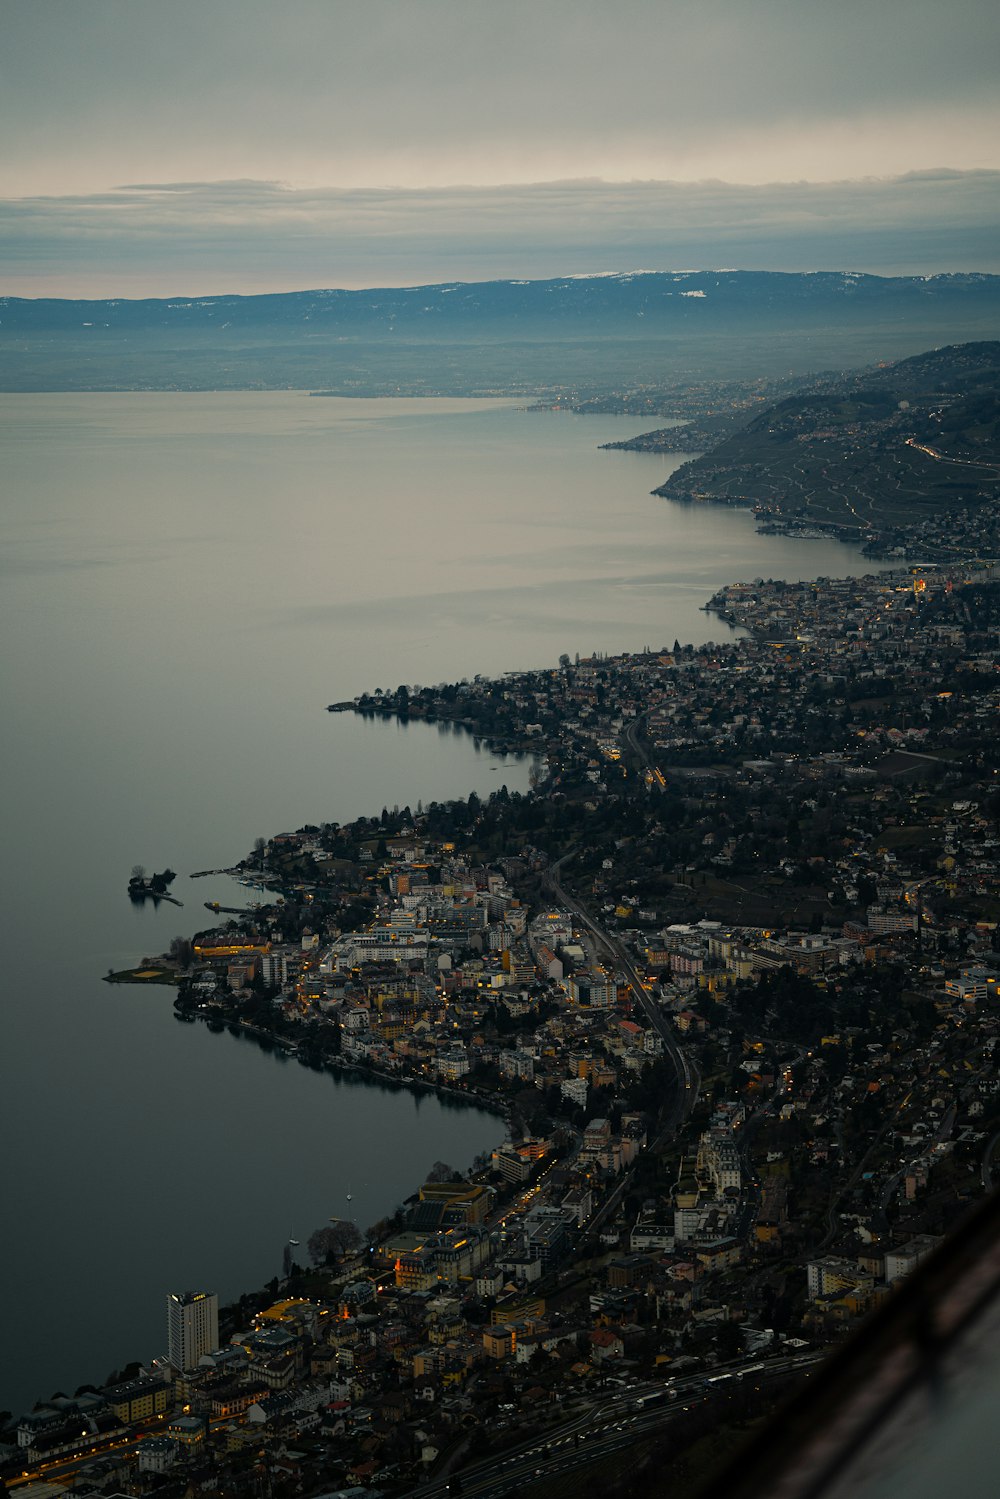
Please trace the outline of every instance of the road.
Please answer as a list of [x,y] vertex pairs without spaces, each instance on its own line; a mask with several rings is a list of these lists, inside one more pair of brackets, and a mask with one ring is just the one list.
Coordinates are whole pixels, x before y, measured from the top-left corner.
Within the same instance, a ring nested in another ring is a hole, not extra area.
[[938,462],[965,468],[984,469],[995,474],[1000,473],[1000,466],[995,463],[949,457],[931,446],[924,444],[913,438],[907,438],[906,445],[911,448]]
[[887,1235],[890,1227],[888,1216],[889,1209],[901,1182],[905,1179],[907,1173],[920,1158],[926,1155],[934,1145],[946,1141],[952,1133],[957,1109],[956,1103],[952,1103],[948,1108],[933,1138],[929,1137],[921,1142],[919,1149],[910,1159],[902,1162],[899,1169],[885,1181],[880,1194],[877,1221],[881,1232]]
[[545,881],[561,905],[573,912],[581,924],[588,930],[599,946],[609,953],[626,978],[635,1000],[651,1027],[662,1039],[665,1051],[673,1065],[678,1085],[678,1097],[667,1121],[667,1132],[675,1132],[690,1114],[697,1100],[699,1077],[696,1067],[677,1042],[674,1029],[646,990],[622,944],[596,922],[581,902],[565,890],[559,877],[562,866],[574,855],[571,851],[553,863],[546,872]]
[[8,1490],[12,1492],[24,1485],[42,1481],[53,1483],[71,1483],[80,1467],[104,1457],[134,1455],[141,1441],[154,1434],[161,1434],[164,1428],[158,1424],[149,1423],[137,1432],[126,1436],[119,1434],[109,1439],[95,1440],[93,1444],[74,1453],[48,1460],[38,1460],[23,1469],[20,1475],[6,1479]]

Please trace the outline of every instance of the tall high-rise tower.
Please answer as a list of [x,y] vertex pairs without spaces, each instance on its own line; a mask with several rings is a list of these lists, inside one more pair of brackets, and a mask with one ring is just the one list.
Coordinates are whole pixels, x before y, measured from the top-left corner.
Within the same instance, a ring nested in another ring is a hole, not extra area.
[[218,1347],[218,1298],[215,1293],[197,1292],[169,1293],[167,1297],[168,1319],[168,1356],[171,1366],[180,1374],[195,1369],[201,1356]]

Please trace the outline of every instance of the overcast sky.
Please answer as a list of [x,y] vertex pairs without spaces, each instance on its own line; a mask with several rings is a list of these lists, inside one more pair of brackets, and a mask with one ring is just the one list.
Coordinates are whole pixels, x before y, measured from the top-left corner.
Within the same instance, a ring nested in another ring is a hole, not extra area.
[[587,0],[149,0],[0,0],[0,292],[25,295],[164,294],[392,284],[622,269],[720,265],[798,269],[843,267],[879,271],[1000,270],[1000,7],[987,0]]

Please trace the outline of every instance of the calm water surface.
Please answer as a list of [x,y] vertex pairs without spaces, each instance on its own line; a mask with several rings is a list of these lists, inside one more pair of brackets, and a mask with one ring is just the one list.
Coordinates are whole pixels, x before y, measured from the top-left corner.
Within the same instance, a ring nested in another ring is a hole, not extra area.
[[168,993],[108,987],[99,976],[201,926],[205,899],[241,904],[225,879],[175,882],[185,908],[132,909],[123,891],[132,864],[189,872],[228,864],[248,852],[256,836],[432,799],[527,785],[527,767],[476,750],[470,737],[413,723],[406,729],[324,712],[326,703],[377,687],[429,683],[554,662],[561,652],[616,651],[717,637],[725,629],[699,607],[720,583],[748,576],[799,577],[865,571],[859,555],[835,543],[758,537],[747,514],[693,510],[649,497],[679,460],[596,450],[650,425],[639,420],[526,413],[511,402],[312,399],[300,393],[0,396],[5,501],[0,593],[4,842],[0,860],[5,969],[1,1088],[8,1230],[0,1244],[5,1313],[0,1323],[0,1406],[18,1407],[163,1350],[166,1291],[204,1285],[230,1297],[279,1273],[283,1245],[350,1207],[362,1228],[395,1206],[437,1157],[464,1166],[503,1132],[494,1117],[316,1075],[231,1037],[175,1022]]

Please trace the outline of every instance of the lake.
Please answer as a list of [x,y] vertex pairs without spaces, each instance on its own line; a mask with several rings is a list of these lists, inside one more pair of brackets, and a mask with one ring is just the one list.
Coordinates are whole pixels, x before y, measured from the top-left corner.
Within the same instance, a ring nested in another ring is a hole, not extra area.
[[[0,1353],[0,1406],[16,1409],[165,1349],[164,1294],[194,1286],[233,1296],[279,1273],[283,1246],[350,1208],[362,1228],[394,1208],[439,1157],[461,1168],[503,1135],[496,1117],[310,1072],[242,1040],[175,1021],[168,992],[108,986],[100,978],[208,922],[203,900],[240,905],[229,880],[186,877],[242,858],[259,836],[417,802],[528,786],[528,764],[490,755],[464,733],[326,714],[325,704],[379,687],[425,684],[556,662],[562,652],[618,651],[719,637],[726,628],[699,608],[719,585],[743,576],[806,577],[867,571],[857,551],[834,542],[759,537],[747,513],[682,507],[650,496],[680,459],[597,450],[651,426],[649,420],[527,412],[511,401],[356,400],[250,393],[0,395],[5,497],[1,603],[5,837],[0,863],[6,980],[1,1078],[9,1230],[0,1247],[0,1273],[7,1295]],[[124,890],[133,863],[183,872],[172,889],[185,906],[131,907]]]

